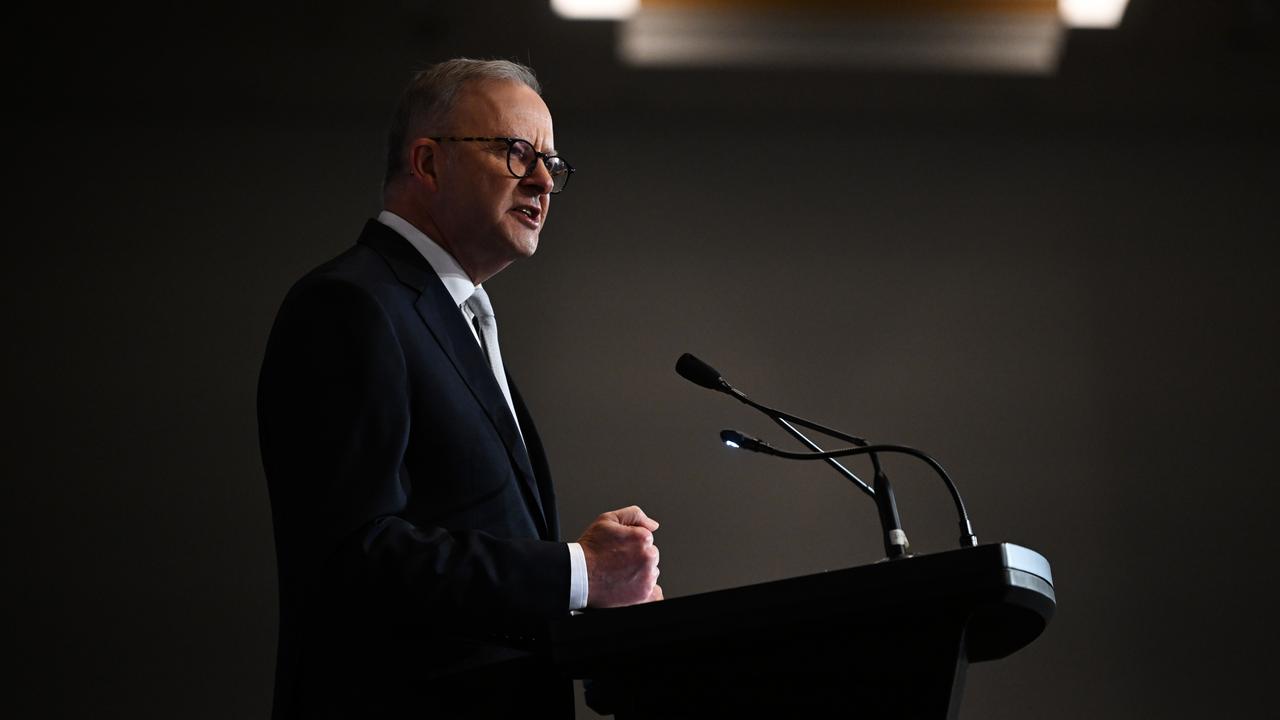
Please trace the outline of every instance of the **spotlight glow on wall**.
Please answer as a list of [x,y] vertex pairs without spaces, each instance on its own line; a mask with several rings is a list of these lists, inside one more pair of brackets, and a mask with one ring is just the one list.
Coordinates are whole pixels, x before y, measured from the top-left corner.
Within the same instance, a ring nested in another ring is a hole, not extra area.
[[640,0],[552,0],[551,4],[554,11],[562,17],[570,19],[587,20],[615,20],[624,19],[634,14],[639,8]]
[[1092,28],[1115,28],[1120,25],[1129,0],[1059,0],[1059,13],[1065,24],[1071,27]]

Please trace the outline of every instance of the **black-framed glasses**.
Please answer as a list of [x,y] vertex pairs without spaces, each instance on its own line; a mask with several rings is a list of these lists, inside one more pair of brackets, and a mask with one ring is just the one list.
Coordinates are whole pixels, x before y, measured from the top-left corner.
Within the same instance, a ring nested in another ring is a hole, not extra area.
[[504,142],[507,146],[507,167],[512,176],[519,179],[527,178],[533,173],[537,161],[541,160],[553,180],[552,195],[562,191],[575,170],[570,164],[558,155],[550,155],[537,151],[530,142],[521,138],[509,137],[463,137],[445,136],[429,138],[436,141],[471,142]]

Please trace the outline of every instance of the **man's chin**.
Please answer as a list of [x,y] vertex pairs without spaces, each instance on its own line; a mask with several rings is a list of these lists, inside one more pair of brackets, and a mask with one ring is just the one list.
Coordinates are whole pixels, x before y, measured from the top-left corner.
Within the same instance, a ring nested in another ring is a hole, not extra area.
[[525,258],[533,256],[537,249],[539,242],[539,238],[537,234],[523,236],[514,238],[513,237],[511,245],[514,255],[519,258]]

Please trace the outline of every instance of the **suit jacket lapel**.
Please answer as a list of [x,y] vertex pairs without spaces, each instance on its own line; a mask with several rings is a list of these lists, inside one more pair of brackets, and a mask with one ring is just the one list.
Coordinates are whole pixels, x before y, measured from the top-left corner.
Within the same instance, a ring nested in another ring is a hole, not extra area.
[[410,243],[393,230],[376,221],[369,220],[358,242],[372,248],[384,257],[400,280],[421,293],[415,304],[415,308],[433,336],[493,423],[506,448],[511,461],[521,477],[528,506],[543,536],[548,536],[549,523],[543,509],[543,501],[529,456],[503,394],[472,332],[433,268]]
[[549,532],[546,539],[559,541],[560,537],[560,529],[556,499],[544,448],[534,422],[514,381],[508,371],[508,380],[519,423],[526,442],[526,446],[539,490],[543,513],[546,519]]

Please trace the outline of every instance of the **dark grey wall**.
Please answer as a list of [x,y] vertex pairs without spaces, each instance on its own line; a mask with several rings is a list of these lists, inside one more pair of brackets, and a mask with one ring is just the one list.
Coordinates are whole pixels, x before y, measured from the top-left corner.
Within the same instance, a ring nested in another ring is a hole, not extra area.
[[[556,473],[567,536],[602,510],[636,502],[662,521],[663,585],[669,597],[875,561],[880,555],[873,508],[828,470],[730,453],[715,438],[726,425],[777,438],[767,421],[682,381],[670,369],[681,351],[699,353],[756,396],[870,437],[920,446],[939,457],[961,485],[981,539],[1030,545],[1053,562],[1061,608],[1042,639],[1007,660],[971,669],[964,718],[1252,715],[1269,706],[1265,682],[1278,673],[1270,608],[1276,490],[1267,456],[1275,432],[1277,172],[1274,51],[1257,49],[1275,23],[1250,10],[1179,24],[1137,2],[1128,36],[1080,35],[1061,78],[1041,81],[835,73],[635,72],[610,65],[606,29],[518,15],[556,43],[522,44],[452,5],[354,18],[335,13],[177,22],[165,41],[127,23],[77,25],[76,42],[42,48],[23,83],[11,116],[10,261],[1,269],[8,342],[5,563],[19,668],[9,700],[19,716],[264,717],[269,707],[276,599],[269,508],[257,455],[253,395],[261,351],[280,297],[303,271],[347,247],[378,204],[382,128],[399,83],[415,62],[456,54],[531,55],[547,85],[561,151],[583,170],[555,205],[538,254],[489,284],[502,319],[504,353],[538,418]],[[914,549],[930,553],[955,544],[948,497],[926,473],[902,461],[891,466]]]

